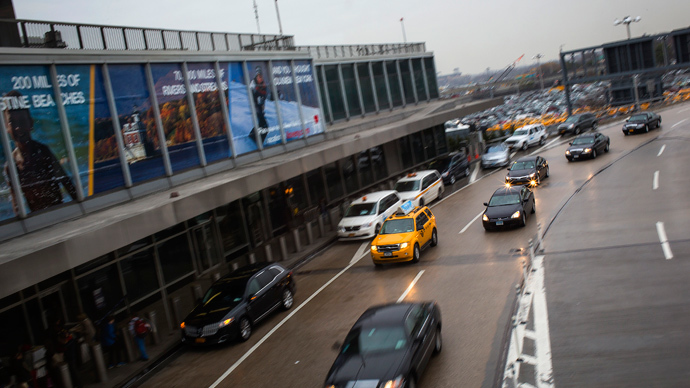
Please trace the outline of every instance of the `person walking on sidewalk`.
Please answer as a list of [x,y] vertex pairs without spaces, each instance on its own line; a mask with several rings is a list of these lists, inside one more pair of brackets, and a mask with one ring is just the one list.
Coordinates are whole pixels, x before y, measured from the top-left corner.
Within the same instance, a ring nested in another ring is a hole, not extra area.
[[142,361],[148,361],[149,357],[146,351],[145,339],[151,330],[151,325],[147,321],[140,317],[135,314],[133,314],[131,319],[129,323],[129,331],[138,346]]
[[117,333],[115,321],[115,317],[111,315],[107,319],[102,329],[101,341],[104,351],[109,353],[109,359],[108,370],[116,366],[121,366],[126,364],[123,361],[123,350],[122,338]]

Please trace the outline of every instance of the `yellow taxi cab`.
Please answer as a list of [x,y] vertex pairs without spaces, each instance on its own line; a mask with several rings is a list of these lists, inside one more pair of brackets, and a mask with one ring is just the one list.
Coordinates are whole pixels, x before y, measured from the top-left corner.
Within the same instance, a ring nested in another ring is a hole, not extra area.
[[422,250],[430,246],[437,246],[438,239],[435,216],[427,206],[414,207],[411,201],[407,201],[400,206],[396,213],[387,218],[371,245],[371,254],[373,262],[377,267],[385,263],[418,262]]

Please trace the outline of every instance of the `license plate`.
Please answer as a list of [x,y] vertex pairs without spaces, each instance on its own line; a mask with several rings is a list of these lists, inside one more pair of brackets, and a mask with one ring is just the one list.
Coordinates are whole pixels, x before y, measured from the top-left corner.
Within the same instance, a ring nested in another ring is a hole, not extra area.
[[352,237],[356,236],[355,235],[354,233],[351,233],[347,236]]
[[574,159],[579,158],[579,155],[573,155],[573,157]]
[[631,133],[635,131],[633,129],[629,129],[630,134]]
[[205,343],[206,339],[204,338],[196,338],[195,341],[197,343]]
[[496,221],[496,225],[499,226],[503,225],[503,221]]
[[384,252],[384,257],[390,257],[392,256],[392,252]]

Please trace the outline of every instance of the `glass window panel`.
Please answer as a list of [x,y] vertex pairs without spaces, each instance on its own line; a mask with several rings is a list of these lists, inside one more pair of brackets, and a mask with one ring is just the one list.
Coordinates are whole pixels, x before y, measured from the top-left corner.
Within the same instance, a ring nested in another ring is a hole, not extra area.
[[400,84],[398,76],[398,72],[396,64],[396,61],[386,61],[386,68],[388,75],[388,79],[392,98],[393,106],[396,107],[402,106],[403,102],[403,97],[401,94]]
[[427,160],[435,158],[437,154],[434,139],[434,127],[427,129],[423,131],[423,136],[424,148],[426,152],[426,158]]
[[445,132],[445,128],[442,126],[436,126],[435,128],[434,126],[434,131],[436,138],[436,142],[438,149],[438,153],[441,154],[448,152],[448,146]]
[[134,254],[122,260],[120,265],[125,282],[126,294],[130,303],[155,290],[159,287],[155,266],[153,252],[153,248],[149,248]]
[[162,157],[161,144],[156,127],[154,110],[149,98],[149,94],[144,67],[140,65],[125,65],[111,64],[108,68],[113,90],[114,97],[125,148],[124,153],[128,162],[133,183],[141,182],[159,177],[165,176],[165,170]]
[[156,240],[157,241],[161,241],[168,237],[169,237],[182,232],[185,230],[185,225],[184,223],[180,223],[157,233],[154,235]]
[[194,271],[191,250],[189,245],[189,241],[186,232],[157,245],[157,251],[166,285]]
[[405,169],[411,168],[414,164],[412,153],[410,140],[410,136],[406,136],[399,139],[399,145],[400,153],[402,157],[403,167]]
[[[225,159],[231,156],[227,134],[227,129],[222,114],[219,92],[214,66],[210,63],[188,63],[188,71],[190,87],[192,91],[195,107],[206,159],[210,163],[216,161]],[[227,85],[227,72],[221,70],[221,82],[224,87]]]
[[359,190],[359,185],[356,172],[355,164],[352,157],[347,157],[340,160],[340,165],[345,183],[345,186],[347,194],[351,194]]
[[0,300],[0,310],[20,301],[20,298],[18,293],[14,293],[14,294],[9,295],[1,299]]
[[403,88],[405,95],[404,97],[407,104],[412,104],[415,102],[414,93],[414,86],[412,82],[409,64],[409,60],[400,60],[399,62],[401,74],[403,82]]
[[430,93],[432,99],[436,99],[439,98],[439,94],[435,67],[434,62],[434,58],[432,57],[430,58],[424,58],[425,67],[427,75],[427,79]]
[[375,80],[376,91],[378,99],[379,107],[381,109],[386,109],[390,108],[388,97],[388,92],[386,86],[386,80],[383,68],[384,65],[383,62],[376,62],[372,64],[373,72]]
[[[278,121],[277,110],[277,104],[278,96],[274,96],[271,89],[270,79],[268,73],[269,69],[268,62],[263,61],[261,62],[247,62],[247,67],[249,72],[250,82],[249,87],[256,114],[256,120],[260,129],[259,134],[264,147],[274,146],[282,143],[282,137]],[[255,138],[253,129],[249,134],[250,138]]]
[[62,65],[57,67],[58,77],[64,77],[64,81],[60,81],[60,87],[65,103],[65,110],[69,126],[84,194],[88,196],[124,186],[124,179],[110,111],[103,82],[102,67],[95,65]]
[[3,341],[0,341],[0,356],[7,357],[12,356],[16,353],[18,346],[25,344],[30,344],[31,342],[24,317],[24,314],[21,306],[18,306],[7,311],[0,313],[0,332],[5,333],[11,333],[11,335],[3,335]]
[[[268,189],[268,211],[271,223],[272,233],[274,237],[279,235],[287,231],[288,224],[292,216],[287,203],[285,189],[284,185],[276,185]],[[252,210],[251,214],[247,214],[248,224],[251,220],[253,225],[250,225],[250,235],[254,235],[260,233],[261,223],[262,208],[258,202]]]
[[323,121],[320,115],[319,101],[314,80],[313,67],[311,61],[294,61],[295,78],[297,82],[301,101],[301,109],[305,124],[307,136],[322,133],[324,132],[324,126]]
[[[0,109],[5,112],[2,118],[5,122],[9,137],[19,178],[22,196],[17,193],[17,203],[23,200],[29,213],[39,211],[77,199],[77,191],[71,169],[68,151],[65,144],[57,109],[52,90],[52,83],[48,66],[27,66],[0,66],[0,105]],[[85,97],[75,96],[75,102]]]
[[338,71],[338,67],[335,65],[327,65],[325,67],[326,79],[331,106],[333,112],[334,120],[344,119],[346,116],[344,103],[342,95],[342,91]]
[[254,151],[258,149],[254,134],[254,123],[251,111],[251,104],[255,103],[248,93],[243,64],[239,62],[221,63],[221,68],[227,69],[227,89],[224,90],[228,106],[228,111],[232,134],[236,153],[239,155]]
[[151,65],[151,69],[163,127],[173,172],[178,172],[189,168],[198,166],[200,162],[196,142],[196,137],[192,122],[186,95],[181,65],[176,63]]
[[85,313],[93,320],[100,319],[104,317],[109,311],[117,306],[122,307],[122,297],[123,297],[116,265],[113,264],[77,279],[79,293]]
[[368,113],[377,111],[376,109],[372,87],[368,64],[364,63],[365,64],[356,64],[359,76],[363,102],[365,110]]
[[306,174],[307,178],[307,186],[309,190],[310,197],[312,205],[317,205],[319,206],[327,204],[326,195],[326,191],[322,174],[320,168],[311,171]]
[[379,146],[370,149],[370,154],[375,176],[375,180],[382,180],[388,177],[388,175],[383,147]]
[[246,234],[240,206],[240,201],[237,200],[227,205],[216,209],[217,218],[217,222],[224,252],[229,252],[235,250],[243,245],[247,244]]
[[424,145],[421,132],[418,132],[410,135],[411,142],[412,152],[414,156],[414,164],[418,164],[422,163],[425,159],[424,154]]
[[412,59],[412,64],[415,83],[415,89],[416,87],[418,97],[421,102],[427,99],[426,89],[424,83],[424,73],[422,68],[421,59],[417,58]]
[[361,109],[359,101],[358,93],[353,64],[343,64],[341,66],[345,91],[346,96],[350,115],[351,116],[361,115]]
[[308,207],[308,203],[302,175],[290,179],[286,182],[287,186],[286,189],[287,199],[289,206],[291,210],[291,214],[295,215],[303,211]]
[[80,275],[85,273],[93,269],[106,264],[114,260],[114,253],[109,253],[107,254],[92,260],[75,268],[75,274]]
[[122,257],[126,255],[142,248],[152,243],[152,239],[149,237],[147,237],[121,248],[117,250],[118,257]]
[[374,179],[373,174],[372,165],[368,151],[359,152],[357,165],[358,167],[361,181],[363,188],[373,183]]
[[333,121],[333,117],[331,117],[328,107],[327,95],[326,94],[326,82],[321,71],[322,66],[316,66],[317,76],[318,81],[319,85],[319,90],[321,98],[323,105],[324,115],[325,113],[327,121]]
[[213,229],[212,224],[208,223],[200,227],[195,228],[192,232],[198,267],[199,271],[204,271],[221,262],[221,255],[219,254],[218,243]]
[[302,127],[300,119],[300,107],[297,101],[297,96],[294,85],[292,68],[289,61],[273,61],[271,70],[277,93],[276,101],[280,108],[282,123],[286,138],[288,142],[303,138]]
[[344,195],[342,186],[342,182],[339,169],[336,163],[331,163],[323,167],[326,175],[326,180],[330,201],[334,201]]

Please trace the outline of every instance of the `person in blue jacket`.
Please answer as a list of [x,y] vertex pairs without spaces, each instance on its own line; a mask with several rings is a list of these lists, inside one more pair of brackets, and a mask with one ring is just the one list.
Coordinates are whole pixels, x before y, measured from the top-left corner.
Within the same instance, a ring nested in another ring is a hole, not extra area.
[[101,341],[104,351],[109,353],[109,361],[108,368],[110,369],[116,366],[120,366],[125,365],[123,355],[122,339],[117,333],[115,322],[115,317],[111,315],[106,320],[102,330],[102,339]]

